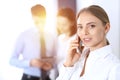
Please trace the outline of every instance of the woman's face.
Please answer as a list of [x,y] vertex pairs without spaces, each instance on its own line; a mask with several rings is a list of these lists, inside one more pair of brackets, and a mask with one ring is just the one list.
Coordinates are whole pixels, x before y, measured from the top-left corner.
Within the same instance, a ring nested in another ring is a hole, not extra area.
[[61,33],[67,33],[71,31],[70,29],[71,29],[73,23],[70,22],[67,18],[62,16],[58,16],[57,19],[57,26]]
[[105,39],[106,34],[108,31],[110,26],[108,24],[104,25],[103,24],[101,20],[91,14],[87,12],[83,12],[83,14],[82,12],[77,20],[77,32],[81,39],[83,43],[86,47],[90,47],[91,50],[94,50],[98,48],[102,47],[106,45],[106,37]]

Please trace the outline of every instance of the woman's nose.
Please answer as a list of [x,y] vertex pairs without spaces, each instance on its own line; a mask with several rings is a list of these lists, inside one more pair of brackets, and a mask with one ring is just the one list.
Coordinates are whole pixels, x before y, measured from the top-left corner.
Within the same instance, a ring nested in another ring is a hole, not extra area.
[[81,34],[86,35],[90,34],[89,33],[89,31],[85,28],[84,27],[81,31]]

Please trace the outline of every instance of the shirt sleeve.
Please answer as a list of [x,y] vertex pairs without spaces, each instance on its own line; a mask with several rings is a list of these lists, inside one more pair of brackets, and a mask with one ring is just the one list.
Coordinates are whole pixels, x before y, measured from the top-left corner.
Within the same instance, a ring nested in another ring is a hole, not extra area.
[[113,67],[113,70],[112,68],[109,75],[109,79],[107,80],[120,80],[120,64],[117,65]]
[[70,80],[71,77],[75,69],[75,67],[64,67],[64,65],[62,65],[60,69],[59,75],[56,80]]
[[9,62],[10,62],[11,65],[21,68],[26,68],[30,66],[30,60],[20,59],[20,54],[22,54],[24,47],[24,39],[23,35],[20,35],[17,40],[15,46],[14,50],[13,51],[12,55]]

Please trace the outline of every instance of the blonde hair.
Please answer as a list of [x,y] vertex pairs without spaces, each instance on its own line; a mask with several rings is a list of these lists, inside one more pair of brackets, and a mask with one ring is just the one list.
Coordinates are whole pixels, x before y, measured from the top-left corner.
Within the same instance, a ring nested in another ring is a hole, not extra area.
[[103,8],[97,5],[92,5],[86,8],[84,8],[78,13],[77,18],[79,17],[81,13],[85,12],[89,12],[90,13],[96,17],[101,20],[104,25],[107,23],[110,23],[109,19],[107,14]]

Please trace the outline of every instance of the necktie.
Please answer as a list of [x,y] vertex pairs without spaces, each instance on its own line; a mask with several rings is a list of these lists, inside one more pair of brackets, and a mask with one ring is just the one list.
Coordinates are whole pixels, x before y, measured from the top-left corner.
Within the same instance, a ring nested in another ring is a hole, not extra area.
[[80,75],[80,77],[84,75],[85,71],[86,62],[90,52],[90,50],[89,50],[86,52],[84,64],[82,71]]
[[[41,54],[41,59],[46,57],[46,51],[45,42],[44,33],[41,33],[40,38],[40,43],[41,47],[40,51],[41,49],[41,53],[40,56]],[[42,69],[41,70],[41,78],[42,80],[46,80],[47,75],[47,71],[46,71]]]
[[40,43],[41,47],[40,51],[41,49],[41,55],[40,53],[41,57],[42,58],[46,57],[46,51],[45,42],[44,33],[41,33],[40,38]]

